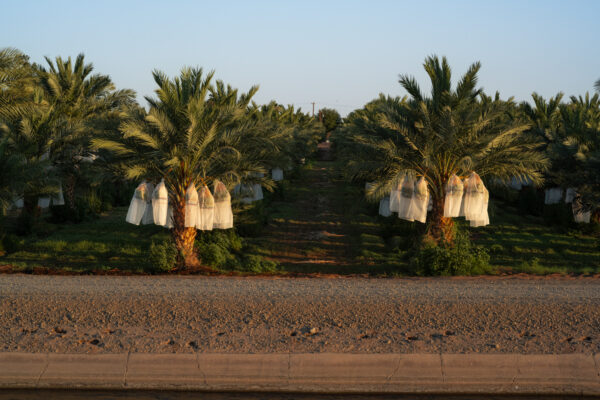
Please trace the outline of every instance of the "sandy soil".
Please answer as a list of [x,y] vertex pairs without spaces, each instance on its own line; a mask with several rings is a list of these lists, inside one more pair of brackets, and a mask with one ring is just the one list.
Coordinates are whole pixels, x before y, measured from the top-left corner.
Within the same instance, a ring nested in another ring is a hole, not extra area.
[[520,279],[516,278],[410,279],[317,278],[275,279],[270,278],[109,276],[50,276],[0,275],[0,351],[99,353],[132,351],[143,352],[447,352],[591,353],[600,351],[600,279]]

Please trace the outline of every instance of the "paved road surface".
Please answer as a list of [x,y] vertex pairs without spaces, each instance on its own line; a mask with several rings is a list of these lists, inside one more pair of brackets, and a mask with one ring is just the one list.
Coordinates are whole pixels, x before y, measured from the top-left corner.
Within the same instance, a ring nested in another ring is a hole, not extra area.
[[376,352],[415,353],[419,352],[470,353],[597,353],[600,349],[600,279],[530,279],[507,278],[417,279],[306,278],[291,279],[208,277],[133,277],[0,275],[0,351],[92,353],[131,352]]

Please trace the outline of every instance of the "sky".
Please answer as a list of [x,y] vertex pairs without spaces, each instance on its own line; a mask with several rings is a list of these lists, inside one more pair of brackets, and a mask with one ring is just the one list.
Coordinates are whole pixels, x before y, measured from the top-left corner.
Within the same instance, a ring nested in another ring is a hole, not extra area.
[[600,1],[508,0],[389,1],[377,0],[352,1],[304,0],[243,1],[65,0],[0,0],[0,47],[15,47],[28,54],[33,62],[45,63],[44,57],[66,57],[84,53],[86,61],[93,63],[95,72],[110,75],[117,87],[135,89],[141,104],[145,106],[144,96],[153,95],[155,86],[150,73],[156,68],[174,77],[184,65],[216,71],[216,77],[244,91],[257,84],[261,87],[254,99],[259,104],[273,100],[312,111],[312,106],[334,108],[344,115],[383,93],[396,96],[406,94],[397,82],[399,74],[415,75],[424,91],[430,88],[421,64],[428,55],[447,56],[455,81],[475,60],[482,63],[478,84],[489,94],[499,91],[503,98],[512,97],[519,101],[530,100],[532,91],[549,98],[561,90],[568,96],[593,91],[594,82],[600,78]]

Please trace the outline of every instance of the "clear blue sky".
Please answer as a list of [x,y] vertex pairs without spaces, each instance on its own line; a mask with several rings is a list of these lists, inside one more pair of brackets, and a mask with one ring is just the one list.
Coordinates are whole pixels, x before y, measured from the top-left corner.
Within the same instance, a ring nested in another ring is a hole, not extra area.
[[529,100],[533,90],[547,97],[561,91],[568,95],[592,92],[594,83],[600,76],[600,1],[524,1],[466,1],[349,1],[275,1],[127,1],[56,0],[38,1],[3,0],[1,4],[0,47],[16,47],[29,55],[34,62],[43,62],[43,56],[75,56],[82,51],[98,72],[109,74],[118,87],[136,89],[140,101],[155,90],[150,71],[156,68],[174,76],[184,64],[216,70],[217,77],[243,90],[259,83],[260,89],[255,100],[261,104],[273,99],[281,103],[297,105],[308,111],[315,100],[318,108],[325,106],[338,109],[343,115],[375,97],[381,92],[394,95],[403,94],[397,82],[399,73],[415,75],[424,88],[428,89],[421,63],[428,54],[447,55],[456,78],[475,60],[481,61],[480,85],[490,94],[498,89],[503,97],[513,96],[518,100]]

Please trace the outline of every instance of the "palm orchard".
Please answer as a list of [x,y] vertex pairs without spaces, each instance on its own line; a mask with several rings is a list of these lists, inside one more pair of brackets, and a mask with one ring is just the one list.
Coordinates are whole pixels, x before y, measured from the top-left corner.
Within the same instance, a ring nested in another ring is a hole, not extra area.
[[[417,222],[393,227],[392,233],[418,233],[418,239],[406,242],[392,251],[419,257],[424,248],[440,253],[457,251],[486,255],[486,248],[468,246],[470,234],[456,218],[464,216],[473,227],[495,225],[494,203],[514,198],[511,187],[527,188],[518,194],[521,203],[530,201],[520,212],[540,216],[558,205],[543,205],[544,190],[559,192],[560,202],[570,196],[575,215],[594,214],[600,191],[600,101],[597,95],[571,98],[567,104],[560,94],[547,101],[534,93],[532,104],[486,95],[478,85],[479,63],[473,64],[453,86],[451,69],[446,58],[428,57],[423,65],[432,85],[427,95],[412,76],[400,75],[400,83],[408,97],[381,96],[341,120],[335,110],[321,109],[316,119],[291,106],[285,107],[273,101],[262,106],[253,102],[258,86],[243,93],[199,68],[183,68],[175,78],[154,70],[155,96],[146,97],[147,109],[137,104],[132,91],[116,89],[109,76],[95,73],[83,57],[46,59],[46,66],[31,64],[25,55],[11,48],[0,51],[0,207],[7,216],[1,237],[21,236],[12,252],[18,255],[50,231],[92,224],[118,214],[118,224],[111,229],[124,229],[122,235],[152,241],[167,235],[165,247],[173,250],[163,269],[210,269],[243,262],[253,266],[246,269],[259,273],[271,248],[252,238],[272,220],[283,219],[270,208],[277,198],[289,201],[303,195],[304,177],[311,170],[318,143],[331,137],[339,157],[335,164],[344,180],[342,190],[353,193],[350,208],[360,206],[360,197],[351,188],[368,182],[365,195],[372,201],[381,201],[402,218]],[[323,200],[322,187],[308,187],[309,204]],[[146,254],[148,250],[139,246],[123,250],[123,254]],[[400,264],[409,263],[409,274],[421,271],[399,256]],[[457,267],[448,273],[473,273]],[[107,255],[108,269],[117,257]],[[128,205],[127,217],[117,213]],[[385,230],[389,220],[376,222]],[[463,264],[474,261],[465,257]]]

